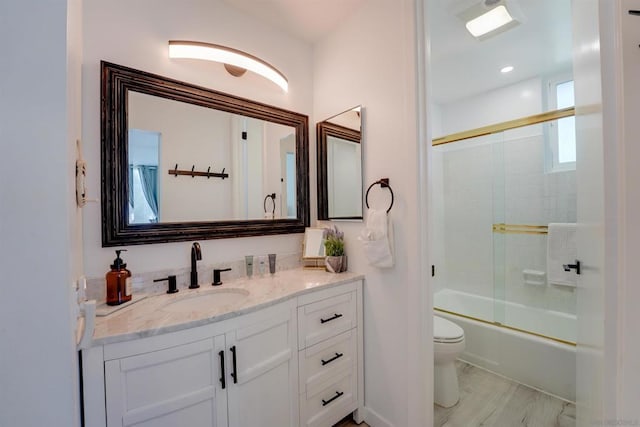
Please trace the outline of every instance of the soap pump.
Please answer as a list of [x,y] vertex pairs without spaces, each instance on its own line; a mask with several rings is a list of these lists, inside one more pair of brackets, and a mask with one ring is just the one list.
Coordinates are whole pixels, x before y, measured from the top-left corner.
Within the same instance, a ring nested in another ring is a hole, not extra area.
[[118,305],[131,300],[132,298],[132,287],[131,272],[126,269],[127,264],[121,259],[120,254],[122,251],[126,251],[126,249],[115,250],[117,257],[112,263],[110,271],[106,273],[106,303],[109,305]]

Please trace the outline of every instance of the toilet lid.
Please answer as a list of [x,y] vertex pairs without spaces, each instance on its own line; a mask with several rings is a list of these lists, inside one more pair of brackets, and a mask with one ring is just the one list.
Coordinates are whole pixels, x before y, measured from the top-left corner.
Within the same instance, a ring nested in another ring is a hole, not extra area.
[[464,336],[464,331],[461,327],[450,321],[442,317],[434,316],[434,324],[433,329],[434,341],[439,342],[458,342],[462,340]]

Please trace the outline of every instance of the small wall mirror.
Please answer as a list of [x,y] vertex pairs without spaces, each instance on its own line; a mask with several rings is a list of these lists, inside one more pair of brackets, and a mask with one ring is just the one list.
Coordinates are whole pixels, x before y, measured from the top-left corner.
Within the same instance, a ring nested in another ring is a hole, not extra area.
[[324,269],[325,254],[324,235],[324,228],[306,228],[303,244],[303,254],[302,259],[304,268],[309,269]]
[[362,220],[363,216],[362,142],[362,106],[358,106],[316,124],[317,138],[318,188],[318,220]]
[[306,228],[304,238],[303,259],[316,259],[325,257],[324,234],[324,228]]

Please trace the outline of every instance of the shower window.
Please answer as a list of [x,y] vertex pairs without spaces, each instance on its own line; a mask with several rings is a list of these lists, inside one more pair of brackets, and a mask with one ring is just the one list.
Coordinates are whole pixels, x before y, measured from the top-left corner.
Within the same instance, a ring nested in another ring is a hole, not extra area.
[[[547,124],[548,143],[547,148],[547,170],[551,172],[571,170],[575,170],[576,164],[576,145],[575,116],[560,119]],[[548,82],[549,88],[548,101],[550,109],[563,109],[575,106],[574,91],[574,81],[570,78],[557,78]]]

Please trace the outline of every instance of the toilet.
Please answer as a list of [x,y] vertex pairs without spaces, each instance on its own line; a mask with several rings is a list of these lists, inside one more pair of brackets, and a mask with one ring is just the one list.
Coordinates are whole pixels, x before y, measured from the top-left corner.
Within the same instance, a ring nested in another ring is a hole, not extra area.
[[438,405],[447,408],[453,406],[458,402],[459,398],[458,378],[455,366],[455,361],[459,355],[465,348],[464,331],[462,328],[453,322],[441,317],[434,316],[434,324],[433,328],[434,342],[434,402]]

